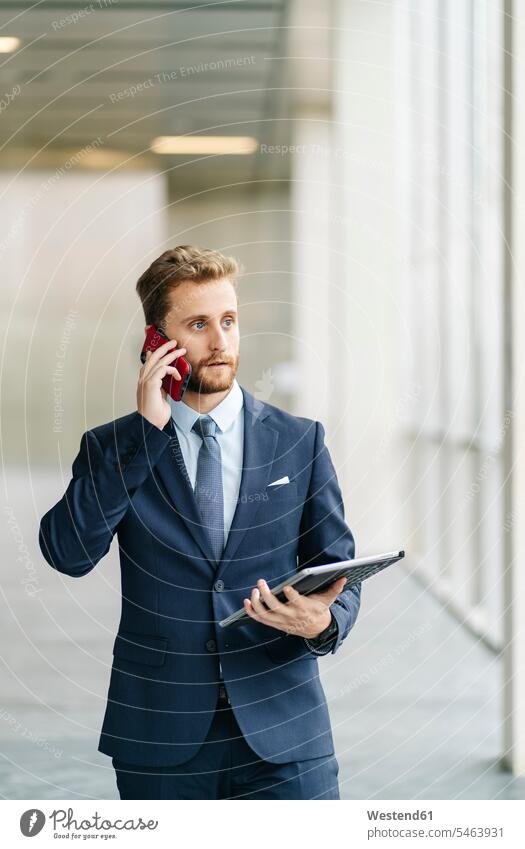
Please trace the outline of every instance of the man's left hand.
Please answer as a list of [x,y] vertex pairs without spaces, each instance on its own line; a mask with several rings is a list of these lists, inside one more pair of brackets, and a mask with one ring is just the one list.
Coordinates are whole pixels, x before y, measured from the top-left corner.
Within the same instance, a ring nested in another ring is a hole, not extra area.
[[279,601],[272,593],[263,579],[258,580],[257,587],[252,590],[251,599],[243,599],[244,610],[251,618],[261,623],[285,632],[310,639],[314,638],[327,628],[331,620],[330,606],[343,589],[346,583],[346,578],[342,577],[329,586],[326,590],[320,593],[314,593],[307,596],[301,594],[289,586],[285,586],[283,590],[288,600],[286,603]]

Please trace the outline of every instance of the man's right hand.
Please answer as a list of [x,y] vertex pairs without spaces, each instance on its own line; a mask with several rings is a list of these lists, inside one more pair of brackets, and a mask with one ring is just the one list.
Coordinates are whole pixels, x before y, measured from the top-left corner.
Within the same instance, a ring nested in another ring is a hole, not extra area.
[[138,412],[159,429],[163,429],[172,414],[166,391],[162,388],[162,381],[166,374],[173,374],[179,381],[181,377],[177,369],[169,364],[172,360],[186,352],[186,348],[176,349],[176,340],[169,340],[152,352],[146,351],[146,360],[140,369],[137,390],[137,406]]

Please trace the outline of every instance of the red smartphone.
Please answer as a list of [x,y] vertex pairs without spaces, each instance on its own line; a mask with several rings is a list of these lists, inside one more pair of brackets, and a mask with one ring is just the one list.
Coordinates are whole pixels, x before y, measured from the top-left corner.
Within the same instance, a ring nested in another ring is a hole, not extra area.
[[[191,364],[181,355],[170,362],[169,365],[176,367],[182,377],[179,381],[174,375],[166,374],[162,382],[163,389],[176,401],[181,400],[189,382],[191,374]],[[146,352],[149,350],[154,351],[170,339],[161,328],[150,325],[147,330],[144,345],[140,357],[143,364],[146,359]]]

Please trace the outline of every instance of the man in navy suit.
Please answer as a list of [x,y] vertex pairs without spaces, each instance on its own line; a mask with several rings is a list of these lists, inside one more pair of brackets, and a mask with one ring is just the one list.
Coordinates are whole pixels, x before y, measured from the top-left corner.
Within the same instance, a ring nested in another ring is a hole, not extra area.
[[[149,353],[139,372],[136,411],[83,433],[65,496],[41,519],[39,541],[44,558],[54,569],[76,578],[88,574],[102,558],[117,534],[121,566],[122,612],[114,646],[107,704],[98,749],[112,758],[121,799],[339,799],[338,771],[326,699],[319,677],[317,656],[337,651],[355,623],[360,605],[361,583],[344,590],[344,577],[323,592],[304,597],[288,586],[285,603],[277,600],[269,590],[304,567],[354,558],[354,539],[345,519],[341,493],[320,422],[290,414],[255,397],[237,383],[239,344],[235,260],[214,251],[182,245],[159,256],[136,283],[148,324],[161,327],[170,341]],[[166,374],[181,379],[176,368],[168,364],[181,355],[192,365],[191,379],[182,401],[174,402],[161,386]],[[224,629],[217,623],[244,605],[248,623]]]

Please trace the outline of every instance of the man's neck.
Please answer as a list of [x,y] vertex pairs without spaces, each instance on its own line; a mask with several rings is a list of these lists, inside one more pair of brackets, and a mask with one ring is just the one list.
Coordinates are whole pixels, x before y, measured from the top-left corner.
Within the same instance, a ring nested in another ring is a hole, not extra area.
[[207,414],[219,404],[230,392],[234,384],[227,389],[221,392],[213,393],[200,393],[188,390],[185,392],[182,400],[190,407],[201,414]]

